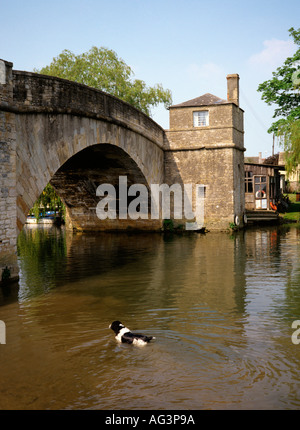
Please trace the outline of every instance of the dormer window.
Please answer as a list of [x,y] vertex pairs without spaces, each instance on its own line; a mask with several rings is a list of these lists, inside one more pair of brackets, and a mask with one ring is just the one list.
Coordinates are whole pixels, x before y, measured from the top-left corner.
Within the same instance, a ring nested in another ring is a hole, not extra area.
[[207,111],[195,111],[197,112],[193,112],[193,123],[194,127],[199,127],[208,126],[209,124],[209,112]]

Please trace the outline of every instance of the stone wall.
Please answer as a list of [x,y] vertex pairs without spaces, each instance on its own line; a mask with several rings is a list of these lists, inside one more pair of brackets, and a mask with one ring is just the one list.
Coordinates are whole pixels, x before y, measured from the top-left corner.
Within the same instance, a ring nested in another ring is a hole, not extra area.
[[[204,220],[205,226],[210,230],[227,229],[237,215],[242,221],[244,212],[244,160],[243,125],[243,111],[235,104],[230,102],[217,105],[198,107],[176,107],[170,108],[170,129],[166,131],[166,145],[168,149],[165,153],[165,174],[166,182],[170,184],[174,182],[200,184],[205,186],[205,192],[204,205],[205,209]],[[209,126],[193,127],[193,111],[209,111]],[[193,208],[195,211],[195,195],[193,201]]]
[[12,67],[12,63],[6,62],[0,59],[0,215],[0,280],[1,282],[2,270],[7,264],[11,272],[12,277],[17,274],[18,270],[17,266],[16,247],[17,234],[16,223],[16,145],[15,122],[15,114],[2,109],[12,104],[13,94]]
[[[243,111],[234,104],[230,103],[215,106],[210,106],[199,108],[188,107],[180,108],[170,108],[170,129],[166,131],[168,142],[168,149],[172,149],[176,150],[183,149],[189,149],[193,150],[201,148],[233,146],[243,150]],[[209,111],[209,126],[201,127],[193,127],[193,111]]]

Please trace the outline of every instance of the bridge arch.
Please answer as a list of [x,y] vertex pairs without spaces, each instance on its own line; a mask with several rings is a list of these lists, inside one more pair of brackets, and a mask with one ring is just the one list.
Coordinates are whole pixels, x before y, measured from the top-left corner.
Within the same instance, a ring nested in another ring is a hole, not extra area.
[[[66,203],[69,223],[78,229],[97,229],[139,227],[153,228],[154,224],[149,222],[145,223],[139,220],[130,223],[115,221],[111,223],[99,222],[95,212],[96,194],[92,196],[91,192],[95,190],[97,185],[107,182],[117,185],[117,176],[127,175],[130,183],[142,183],[149,187],[150,183],[161,183],[163,179],[163,151],[156,145],[143,136],[119,125],[95,119],[62,114],[52,115],[35,114],[33,115],[22,115],[16,118],[17,140],[17,192],[18,230],[22,229],[28,212],[48,182],[51,182]],[[73,194],[70,193],[70,184],[73,184]],[[83,195],[83,183],[85,187],[86,196]],[[77,184],[73,181],[77,177]],[[77,173],[73,172],[76,167]]]
[[[145,115],[128,104],[107,94],[83,85],[60,79],[26,72],[13,71],[13,84],[14,96],[12,105],[7,108],[15,114],[16,159],[17,228],[19,232],[25,223],[28,212],[48,182],[51,182],[68,205],[68,200],[62,183],[71,185],[70,170],[73,159],[82,181],[84,167],[86,176],[90,167],[93,171],[94,179],[93,184],[107,182],[104,177],[104,169],[108,178],[115,181],[117,171],[129,177],[131,182],[142,183],[148,186],[152,183],[162,183],[164,178],[164,131],[153,121]],[[69,204],[69,218],[74,221],[74,227],[82,229],[129,228],[128,223],[101,224],[91,215],[91,211],[84,217],[87,201],[81,200],[83,210],[79,211],[80,199],[78,194],[77,205]],[[140,222],[142,228],[154,228],[154,224]],[[96,175],[95,159],[101,164]],[[80,168],[80,160],[85,162],[84,166]],[[136,220],[130,227],[137,227]],[[113,174],[109,170],[109,165],[113,170]],[[73,191],[79,192],[79,187]],[[73,204],[75,198],[71,198]]]
[[[106,144],[95,144],[80,151],[64,163],[52,177],[50,182],[64,202],[67,209],[67,217],[66,222],[68,227],[79,230],[106,230],[135,229],[140,228],[147,229],[160,228],[160,223],[151,221],[149,215],[149,220],[146,222],[140,219],[135,221],[130,219],[122,220],[118,218],[111,220],[112,219],[101,220],[97,217],[96,208],[100,199],[97,195],[97,189],[99,185],[107,183],[114,186],[117,201],[116,208],[118,214],[120,205],[119,196],[119,183],[120,177],[126,178],[127,189],[133,184],[143,184],[149,190],[149,184],[140,168],[134,160],[122,149],[116,145]],[[149,200],[148,202],[149,214],[151,205],[149,191]],[[127,196],[127,207],[131,198]]]

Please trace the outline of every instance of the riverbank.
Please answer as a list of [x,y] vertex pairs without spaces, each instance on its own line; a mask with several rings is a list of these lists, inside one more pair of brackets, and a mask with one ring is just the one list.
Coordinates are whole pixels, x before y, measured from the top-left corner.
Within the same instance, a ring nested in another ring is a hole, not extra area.
[[296,194],[288,194],[289,199],[291,203],[287,212],[283,214],[280,214],[280,216],[284,222],[290,222],[294,223],[296,222],[300,223],[300,202],[296,200]]

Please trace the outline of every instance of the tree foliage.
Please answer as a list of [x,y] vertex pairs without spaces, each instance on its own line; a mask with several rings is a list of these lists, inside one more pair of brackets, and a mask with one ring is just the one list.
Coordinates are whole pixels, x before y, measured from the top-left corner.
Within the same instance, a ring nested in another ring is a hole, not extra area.
[[123,100],[129,103],[138,109],[151,116],[151,108],[163,103],[167,109],[172,103],[172,98],[171,91],[163,88],[161,84],[157,84],[152,87],[148,87],[143,80],[133,79],[134,74],[131,68],[112,50],[102,47],[99,48],[94,46],[87,52],[77,55],[69,50],[65,50],[55,58],[53,60],[50,65],[35,71],[39,73],[58,77],[78,82],[106,92]]
[[51,211],[58,212],[59,216],[61,216],[64,220],[65,214],[65,207],[62,201],[54,189],[50,184],[47,184],[43,191],[39,197],[30,211],[30,215],[34,215],[37,220],[46,214],[47,211]]
[[273,133],[279,137],[280,142],[283,146],[286,153],[287,171],[290,172],[294,170],[300,162],[300,27],[297,31],[293,27],[289,29],[290,36],[293,38],[295,44],[299,47],[293,56],[287,58],[282,66],[278,68],[272,73],[273,77],[259,85],[258,91],[262,93],[262,99],[269,105],[276,105],[277,107],[274,112],[273,118],[278,119],[272,123],[268,131],[269,133]]
[[275,104],[277,107],[272,118],[276,118],[281,116],[285,119],[280,119],[272,124],[271,128],[269,130],[270,132],[277,131],[279,125],[286,120],[295,120],[300,118],[300,96],[299,85],[295,86],[295,74],[300,71],[300,27],[297,31],[292,28],[288,31],[293,38],[296,45],[299,45],[299,48],[293,56],[287,58],[282,66],[272,73],[273,78],[260,84],[257,90],[262,93],[262,99],[269,105]]
[[283,122],[279,125],[277,134],[281,140],[286,155],[285,159],[286,163],[285,167],[287,172],[290,173],[294,171],[300,163],[300,118],[294,121],[290,120]]

